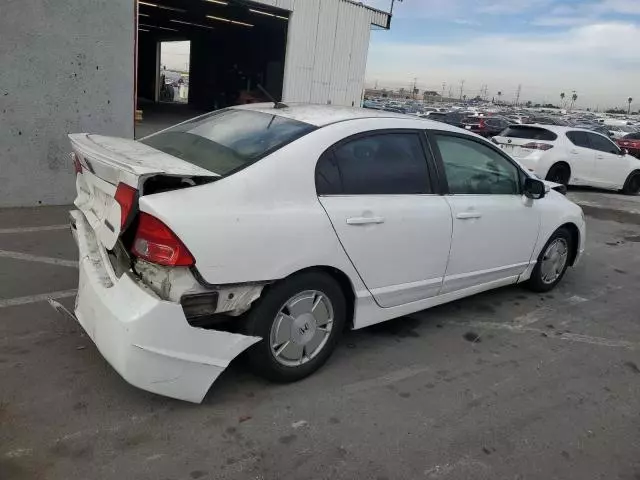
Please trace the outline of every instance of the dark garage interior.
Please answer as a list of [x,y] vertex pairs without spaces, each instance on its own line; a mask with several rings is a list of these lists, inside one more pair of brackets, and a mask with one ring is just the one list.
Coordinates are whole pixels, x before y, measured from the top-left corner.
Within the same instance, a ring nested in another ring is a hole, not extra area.
[[[260,4],[241,0],[154,0],[139,2],[137,58],[136,108],[141,111],[142,119],[136,123],[136,137],[140,137],[201,113],[234,105],[268,100],[257,86],[262,85],[276,100],[281,98],[283,81],[289,12]],[[188,102],[184,104],[167,104],[160,101],[161,77],[160,42],[191,41],[188,82]]]

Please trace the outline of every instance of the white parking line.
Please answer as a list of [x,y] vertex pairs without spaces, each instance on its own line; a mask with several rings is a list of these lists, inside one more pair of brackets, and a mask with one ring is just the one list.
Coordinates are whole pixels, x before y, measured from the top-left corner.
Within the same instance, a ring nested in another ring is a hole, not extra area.
[[349,384],[343,387],[343,391],[348,394],[353,394],[375,388],[379,388],[432,371],[432,367],[421,365],[415,365],[390,372],[382,376],[371,379],[364,380]]
[[30,227],[20,227],[12,228],[0,229],[0,234],[5,234],[26,233],[37,232],[50,231],[61,230],[65,230],[70,228],[68,224],[62,225],[53,225]]
[[544,330],[525,326],[498,323],[494,322],[470,321],[472,322],[452,322],[454,325],[497,330],[506,330],[518,333],[531,333],[544,334],[550,338],[556,338],[562,340],[580,343],[585,343],[595,345],[619,348],[624,348],[634,350],[640,350],[640,343],[597,337],[586,335],[569,333],[567,332],[556,334],[548,330]]
[[36,262],[67,267],[78,268],[78,262],[76,261],[67,260],[49,257],[39,256],[18,252],[0,250],[0,257],[21,260]]
[[67,290],[48,293],[7,299],[0,299],[0,308],[27,304],[45,301],[52,299],[56,299],[72,297],[76,295],[77,289]]

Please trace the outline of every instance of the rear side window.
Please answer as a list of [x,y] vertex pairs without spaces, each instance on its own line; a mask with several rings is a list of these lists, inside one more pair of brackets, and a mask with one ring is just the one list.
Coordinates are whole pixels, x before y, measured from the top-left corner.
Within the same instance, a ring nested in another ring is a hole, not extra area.
[[315,126],[280,116],[251,110],[225,109],[175,126],[141,140],[145,144],[195,165],[223,176],[250,164],[316,129]]
[[500,136],[512,138],[537,140],[550,141],[554,141],[557,139],[557,135],[553,132],[543,128],[531,126],[521,126],[511,126],[502,132]]
[[422,194],[431,193],[426,157],[418,133],[382,133],[353,139],[337,145],[321,156],[316,168],[316,187],[318,195],[361,195],[384,194]]
[[571,131],[566,133],[567,138],[576,146],[587,148],[591,148],[588,136],[586,132],[576,131]]

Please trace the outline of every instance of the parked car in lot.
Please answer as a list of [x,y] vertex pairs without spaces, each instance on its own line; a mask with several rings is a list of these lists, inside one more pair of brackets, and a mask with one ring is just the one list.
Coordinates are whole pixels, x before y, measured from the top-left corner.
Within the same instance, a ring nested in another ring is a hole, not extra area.
[[459,112],[447,112],[441,121],[447,124],[458,127],[462,127],[462,122],[468,115],[468,113]]
[[582,185],[622,191],[628,194],[637,194],[640,190],[640,161],[626,153],[606,136],[584,129],[551,125],[512,125],[492,140],[504,151],[515,158],[527,168],[541,178],[565,185]]
[[277,381],[295,381],[312,373],[328,360],[345,326],[357,329],[501,286],[524,283],[537,292],[550,291],[582,254],[586,238],[582,209],[517,164],[509,155],[484,139],[444,124],[381,111],[324,106],[255,104],[209,113],[138,141],[85,134],[71,134],[77,191],[71,226],[80,250],[80,277],[75,315],[105,358],[130,384],[156,393],[195,402],[201,401],[212,383],[237,355],[246,349],[249,363],[258,373]]
[[447,113],[443,112],[427,112],[419,116],[422,118],[425,118],[434,121],[439,122],[443,122],[444,124],[446,117],[447,119]]
[[497,135],[510,125],[511,121],[500,117],[467,117],[461,121],[461,127],[484,137],[491,137]]
[[619,139],[616,142],[620,148],[627,150],[629,154],[637,158],[640,158],[640,132],[636,132],[634,133],[630,133]]
[[616,140],[621,138],[630,133],[634,133],[638,130],[636,128],[626,125],[612,125],[607,127],[609,131],[609,135]]

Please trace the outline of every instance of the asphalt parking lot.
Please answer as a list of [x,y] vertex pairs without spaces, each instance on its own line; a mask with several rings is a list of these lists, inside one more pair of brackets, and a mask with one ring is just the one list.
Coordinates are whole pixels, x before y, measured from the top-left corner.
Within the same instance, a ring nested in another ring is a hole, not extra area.
[[640,480],[640,294],[640,225],[612,213],[588,217],[587,253],[580,266],[570,271],[557,291],[539,296],[519,287],[505,288],[346,335],[326,367],[305,381],[289,385],[273,385],[251,375],[240,360],[224,373],[199,406],[144,393],[126,384],[102,358],[78,324],[57,314],[45,300],[51,295],[71,309],[77,281],[76,248],[66,227],[66,208],[0,210],[0,480],[137,479],[170,480],[211,479],[608,479]]

